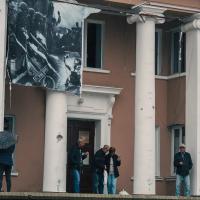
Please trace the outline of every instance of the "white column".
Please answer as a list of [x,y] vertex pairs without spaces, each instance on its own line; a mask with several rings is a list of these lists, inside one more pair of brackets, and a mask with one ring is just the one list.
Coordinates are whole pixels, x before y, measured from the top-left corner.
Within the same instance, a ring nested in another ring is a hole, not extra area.
[[44,168],[43,187],[43,191],[54,192],[66,192],[66,169],[67,155],[66,151],[67,145],[67,97],[66,93],[57,92],[53,91],[48,91],[46,97],[46,113],[45,136],[45,140],[44,163]]
[[105,136],[106,136],[103,144],[106,144],[110,146],[111,144],[111,128],[113,115],[112,114],[113,106],[115,102],[115,97],[114,95],[110,95],[108,99],[108,108],[107,113],[105,117],[104,124],[105,122],[105,134],[106,132]]
[[0,3],[0,19],[1,23],[0,30],[0,45],[1,49],[0,54],[0,131],[3,131],[4,127],[4,114],[5,96],[5,74],[6,72],[5,67],[6,69],[5,62],[6,49],[6,45],[7,23],[7,13],[6,0],[1,0]]
[[135,94],[135,130],[134,163],[134,194],[155,194],[155,134],[155,71],[155,63],[154,59],[155,51],[155,22],[151,19],[147,19],[145,23],[137,22],[137,26],[136,65],[136,71]]
[[[136,69],[135,92],[135,130],[134,153],[134,171],[133,194],[155,194],[155,26],[156,22],[164,23],[163,19],[157,22],[158,18],[152,17],[145,17],[141,18],[136,16],[132,16],[132,20],[137,20],[136,27]],[[165,10],[149,6],[143,6],[142,9],[142,13],[152,16],[158,15],[159,18],[164,17],[161,13]]]
[[182,30],[186,32],[186,141],[187,151],[190,152],[193,160],[193,167],[191,175],[191,187],[193,195],[200,195],[200,14],[197,14],[189,19],[187,24],[182,27]]

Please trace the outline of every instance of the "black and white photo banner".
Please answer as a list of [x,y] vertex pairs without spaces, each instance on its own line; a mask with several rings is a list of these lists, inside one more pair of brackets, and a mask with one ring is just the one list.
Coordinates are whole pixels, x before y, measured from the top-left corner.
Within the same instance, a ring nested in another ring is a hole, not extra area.
[[99,9],[92,8],[73,4],[57,2],[50,0],[9,0],[8,19],[8,65],[7,63],[8,70],[12,83],[28,86],[33,86],[44,87],[55,90],[62,91],[68,91],[73,93],[79,95],[81,90],[82,76],[82,63],[83,25],[84,19],[88,17],[90,14],[99,12]]

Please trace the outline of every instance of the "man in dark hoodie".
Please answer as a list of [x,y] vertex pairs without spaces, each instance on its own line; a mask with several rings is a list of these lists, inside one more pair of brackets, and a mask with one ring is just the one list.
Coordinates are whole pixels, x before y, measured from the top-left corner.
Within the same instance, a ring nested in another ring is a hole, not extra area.
[[2,190],[2,186],[3,176],[4,172],[5,172],[7,188],[7,192],[10,192],[11,190],[11,173],[13,162],[12,155],[14,151],[15,147],[15,145],[12,145],[12,146],[6,149],[0,149],[0,191]]
[[104,147],[99,150],[95,153],[93,165],[94,172],[93,173],[93,192],[98,194],[103,194],[104,188],[104,178],[105,162],[105,158],[106,154],[109,150],[109,146],[108,145],[104,145]]

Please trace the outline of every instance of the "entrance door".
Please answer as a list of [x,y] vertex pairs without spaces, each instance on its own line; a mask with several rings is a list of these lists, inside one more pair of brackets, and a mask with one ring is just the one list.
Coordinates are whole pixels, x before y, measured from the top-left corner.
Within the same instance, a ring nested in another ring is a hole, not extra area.
[[[88,151],[89,153],[89,157],[84,160],[83,165],[83,169],[81,175],[81,183],[80,187],[81,189],[81,193],[91,193],[92,191],[92,162],[94,155],[94,144],[95,126],[95,122],[93,121],[70,120],[69,120],[68,121],[67,143],[67,152],[69,152],[69,151],[74,144],[75,146],[77,142],[79,137],[85,137],[87,142],[83,151]],[[67,190],[68,192],[72,192],[72,180],[69,166],[67,166]]]

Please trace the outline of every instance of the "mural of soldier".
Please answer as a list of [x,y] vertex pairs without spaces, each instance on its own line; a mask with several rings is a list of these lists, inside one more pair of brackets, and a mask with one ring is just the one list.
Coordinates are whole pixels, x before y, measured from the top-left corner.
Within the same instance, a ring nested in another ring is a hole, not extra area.
[[28,23],[27,27],[28,33],[33,33],[34,32],[33,27],[34,29],[34,24],[35,10],[33,8],[29,8],[28,11]]
[[20,2],[19,7],[19,11],[16,18],[16,42],[18,47],[16,53],[16,71],[24,72],[26,69],[26,62],[27,44],[28,35],[27,30],[28,20],[27,15],[28,17],[28,5],[24,2]]
[[98,9],[91,8],[65,3],[60,3],[49,0],[9,0],[8,31],[9,56],[8,61],[8,70],[13,83],[20,84],[27,86],[39,86],[61,91],[69,91],[80,95],[81,79],[81,70],[82,28],[83,20],[92,13],[99,12]]
[[56,33],[57,27],[60,24],[61,20],[61,16],[59,10],[57,13],[57,19],[53,16],[55,15],[54,12],[54,6],[52,2],[50,2],[49,5],[48,13],[47,18],[47,44],[49,51],[49,52],[54,53],[55,53],[56,50],[58,46],[57,46],[59,42],[58,43],[59,38],[58,38]]

